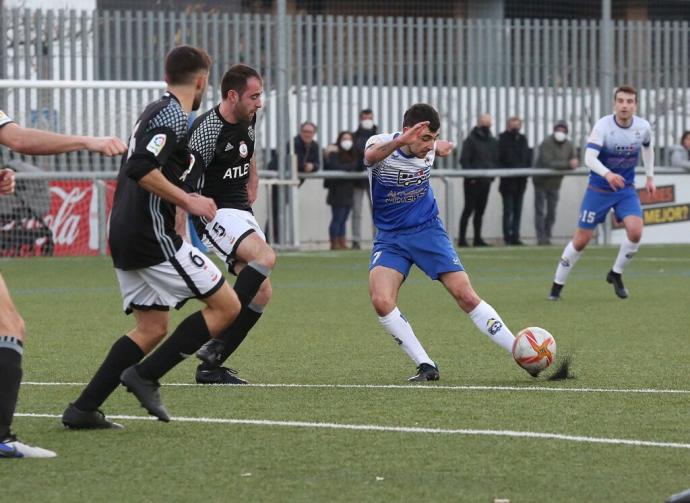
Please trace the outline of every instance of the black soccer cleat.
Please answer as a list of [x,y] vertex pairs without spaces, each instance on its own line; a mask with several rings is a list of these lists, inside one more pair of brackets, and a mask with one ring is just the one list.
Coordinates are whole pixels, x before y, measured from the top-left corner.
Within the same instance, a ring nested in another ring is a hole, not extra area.
[[123,429],[122,425],[113,422],[106,419],[104,413],[98,409],[90,411],[84,411],[78,408],[71,402],[62,414],[62,422],[65,427],[69,429]]
[[606,280],[608,283],[613,285],[615,294],[620,298],[624,299],[628,298],[628,290],[624,286],[622,280],[622,274],[616,273],[611,269],[606,276]]
[[564,285],[558,284],[554,282],[552,285],[550,293],[548,299],[551,300],[560,300],[560,295],[562,288],[563,290]]
[[196,353],[196,357],[212,367],[217,367],[222,364],[224,350],[226,345],[225,341],[218,339],[211,339],[204,344]]
[[197,367],[195,379],[198,384],[234,385],[240,385],[249,384],[247,381],[237,376],[237,371],[231,368],[224,367],[207,368],[202,364]]
[[166,422],[170,422],[170,417],[161,399],[159,392],[160,384],[156,381],[150,381],[142,378],[137,371],[134,365],[123,371],[120,377],[121,383],[126,387],[127,391],[133,393],[137,398],[142,406],[152,415],[156,417],[161,421]]
[[408,379],[408,381],[438,381],[440,376],[438,369],[434,366],[430,364],[426,363],[421,363],[417,368],[417,373],[413,376]]

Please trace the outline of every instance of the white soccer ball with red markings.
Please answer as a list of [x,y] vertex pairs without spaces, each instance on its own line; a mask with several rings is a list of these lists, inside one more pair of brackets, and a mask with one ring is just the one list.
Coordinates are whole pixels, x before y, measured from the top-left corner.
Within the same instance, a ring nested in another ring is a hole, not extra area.
[[540,372],[547,368],[553,363],[556,353],[556,343],[554,337],[545,329],[538,327],[527,327],[518,333],[513,344],[512,354],[516,362],[529,373],[535,376]]

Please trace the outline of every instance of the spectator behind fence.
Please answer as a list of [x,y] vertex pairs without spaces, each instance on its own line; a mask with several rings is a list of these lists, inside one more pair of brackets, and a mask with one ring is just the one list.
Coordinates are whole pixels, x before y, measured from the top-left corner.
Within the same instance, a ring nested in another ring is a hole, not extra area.
[[[324,186],[328,191],[326,203],[331,206],[332,217],[329,227],[330,250],[347,249],[346,238],[346,228],[347,220],[353,205],[353,195],[355,180],[351,179],[324,179]],[[357,170],[360,161],[357,153],[354,149],[354,140],[352,132],[344,131],[339,133],[336,144],[328,147],[324,162],[324,170],[353,172]]]
[[[549,175],[545,176],[534,176],[533,181],[535,192],[535,226],[538,245],[551,245],[552,230],[556,217],[556,211],[563,175]],[[574,169],[579,165],[574,145],[568,139],[568,127],[566,121],[558,121],[554,126],[552,135],[548,136],[539,146],[536,156],[535,167],[560,170],[564,171]]]
[[300,132],[294,139],[294,152],[297,157],[297,169],[298,173],[311,173],[319,170],[320,166],[320,159],[319,144],[314,140],[317,130],[316,125],[312,122],[306,121],[300,127]]
[[686,130],[682,135],[680,145],[673,146],[671,150],[671,167],[680,167],[690,172],[690,130]]
[[[527,181],[526,175],[519,177],[504,177],[500,178],[499,190],[502,196],[503,208],[502,228],[505,245],[522,245],[520,238],[520,226],[523,200]],[[510,117],[507,122],[506,130],[499,135],[498,146],[498,163],[500,168],[526,168],[531,166],[531,151],[528,145],[525,135],[521,134],[522,120],[517,117]]]
[[[489,114],[482,114],[478,119],[477,123],[463,143],[460,160],[462,169],[493,169],[497,168],[498,144],[491,132],[492,119]],[[481,238],[481,231],[483,215],[487,205],[490,188],[493,178],[481,177],[464,177],[464,191],[465,205],[460,220],[458,246],[469,246],[466,237],[468,220],[473,213],[474,237],[474,246],[490,246]]]
[[[377,133],[377,127],[374,123],[374,115],[372,109],[362,109],[359,115],[359,126],[354,133],[354,146],[358,159],[357,171],[366,172],[367,169],[364,163],[364,151],[366,143],[369,138]],[[365,195],[371,209],[371,199],[368,194],[369,190],[369,183],[368,179],[363,179],[359,180],[355,180],[353,196],[352,217],[352,249],[360,249],[361,245],[362,211],[362,206]]]

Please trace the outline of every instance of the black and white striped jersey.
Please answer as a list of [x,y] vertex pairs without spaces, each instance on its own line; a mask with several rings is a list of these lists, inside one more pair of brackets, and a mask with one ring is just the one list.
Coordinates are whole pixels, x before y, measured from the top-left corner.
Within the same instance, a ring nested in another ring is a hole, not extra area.
[[123,156],[110,219],[109,242],[115,267],[126,270],[138,269],[158,264],[173,257],[182,244],[182,239],[175,231],[175,206],[141,187],[137,182],[152,170],[159,169],[168,181],[189,191],[185,183],[194,165],[194,158],[189,151],[187,141],[187,115],[183,110],[178,99],[167,91],[160,99],[148,105],[138,119],[130,136],[128,152]]
[[200,193],[214,200],[218,208],[231,208],[252,211],[248,201],[247,184],[249,176],[250,161],[254,152],[256,115],[250,123],[231,123],[224,120],[217,105],[196,119],[190,131],[189,147],[203,173],[200,182]]

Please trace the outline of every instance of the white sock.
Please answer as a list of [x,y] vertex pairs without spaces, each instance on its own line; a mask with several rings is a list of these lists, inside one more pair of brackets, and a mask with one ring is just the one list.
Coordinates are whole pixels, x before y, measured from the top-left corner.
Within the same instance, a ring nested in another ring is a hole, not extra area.
[[469,314],[470,317],[479,330],[490,337],[493,341],[507,351],[511,353],[514,340],[514,336],[491,305],[482,300]]
[[564,250],[555,274],[554,281],[556,284],[564,285],[570,272],[580,257],[582,253],[577,251],[574,247],[571,240]]
[[640,243],[633,243],[626,237],[620,246],[619,252],[612,269],[614,273],[622,274],[625,267],[632,259],[634,255],[639,249]]
[[416,337],[410,325],[396,306],[393,311],[387,315],[382,317],[378,317],[380,322],[386,330],[392,336],[405,352],[415,363],[418,367],[422,363],[428,363],[435,366],[435,364],[430,358]]

